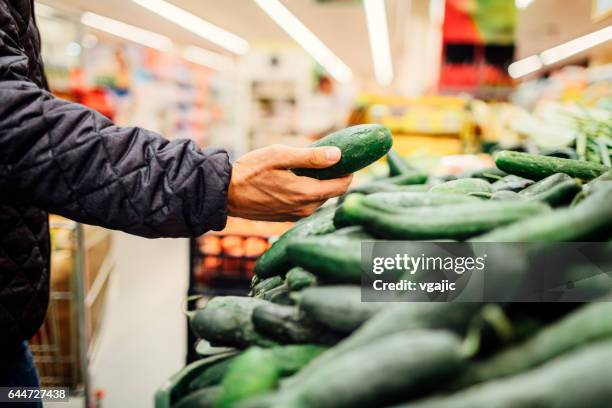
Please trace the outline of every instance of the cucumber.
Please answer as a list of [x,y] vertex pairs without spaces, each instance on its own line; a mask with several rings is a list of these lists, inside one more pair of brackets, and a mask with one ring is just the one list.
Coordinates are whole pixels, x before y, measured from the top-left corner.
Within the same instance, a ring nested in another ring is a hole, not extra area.
[[464,178],[450,181],[440,184],[434,186],[429,189],[430,192],[443,193],[454,193],[465,194],[479,192],[491,193],[492,189],[491,184],[485,180],[478,178]]
[[612,376],[612,343],[608,341],[582,349],[548,363],[522,375],[485,383],[454,394],[407,403],[396,408],[519,408],[527,407],[568,408],[582,407],[595,408],[608,408],[612,399],[612,388],[609,383]]
[[494,230],[489,233],[470,239],[474,242],[556,242],[590,240],[596,240],[612,226],[612,188],[607,188],[590,195],[574,207],[558,209],[554,211],[542,214],[537,217],[526,219]]
[[286,283],[291,291],[298,291],[310,286],[316,286],[318,283],[317,277],[315,275],[300,267],[293,267],[286,275]]
[[214,408],[221,391],[221,387],[217,386],[209,386],[211,387],[202,388],[195,391],[188,395],[184,398],[180,400],[177,404],[172,406],[172,408]]
[[290,290],[287,285],[283,282],[282,284],[265,292],[261,294],[260,298],[267,301],[277,304],[288,305],[293,305],[294,303],[290,296]]
[[350,127],[334,132],[315,142],[310,145],[312,147],[333,146],[337,147],[341,150],[342,154],[340,161],[330,167],[322,169],[305,168],[297,169],[292,169],[294,173],[300,176],[306,176],[321,179],[331,179],[345,176],[365,167],[379,159],[387,153],[390,149],[393,141],[390,131],[384,126],[372,124],[364,124]]
[[393,184],[391,185],[403,186],[420,185],[426,183],[429,176],[425,173],[414,171],[414,172],[402,174],[400,175],[383,179],[377,181],[378,183]]
[[270,349],[279,367],[281,377],[290,376],[298,372],[311,361],[317,357],[328,348],[319,345],[307,344],[303,344],[301,345],[293,345],[274,347]]
[[496,227],[511,223],[530,216],[548,211],[549,207],[544,204],[536,202],[508,201],[484,201],[477,203],[468,203],[430,207],[408,208],[400,212],[391,213],[369,208],[363,204],[364,196],[351,195],[343,204],[346,217],[355,223],[361,225],[369,232],[375,236],[387,239],[462,239],[492,230]]
[[564,173],[572,177],[579,178],[585,180],[590,180],[599,176],[611,168],[596,163],[531,154],[519,152],[507,151],[499,151],[493,157],[498,168],[509,173],[534,180],[539,180],[557,173]]
[[276,275],[271,277],[263,279],[253,287],[252,292],[253,296],[257,297],[261,295],[265,292],[270,290],[283,284],[283,279],[280,275]]
[[503,191],[509,191],[518,192],[535,183],[533,180],[528,179],[521,177],[513,175],[508,175],[499,180],[495,181],[491,186],[492,192]]
[[300,310],[311,319],[320,323],[332,330],[343,333],[351,333],[389,304],[374,302],[361,302],[361,290],[360,286],[354,285],[337,285],[335,286],[324,286],[308,288],[303,290],[298,304]]
[[584,191],[587,195],[592,193],[600,189],[604,188],[608,188],[612,187],[612,170],[609,171],[594,179],[584,186]]
[[291,263],[310,271],[321,281],[331,283],[361,283],[361,239],[348,236],[329,234],[324,236],[314,237],[306,237],[290,242],[287,247],[287,252]]
[[276,388],[281,374],[281,370],[273,353],[270,349],[264,349],[257,347],[251,347],[236,358],[231,365],[227,373],[221,383],[221,390],[215,404],[215,408],[231,408],[241,401],[253,396],[265,393]]
[[496,167],[492,167],[488,168],[480,169],[466,172],[460,175],[460,178],[480,178],[490,182],[494,182],[508,175],[509,174],[501,170]]
[[253,311],[258,305],[267,304],[264,300],[254,298],[233,296],[220,296],[212,298],[203,309],[197,309],[191,319],[191,327],[198,336],[207,340],[214,345],[245,347],[253,344],[265,346],[271,346],[275,344],[272,340],[260,335],[254,328],[251,318]]
[[545,202],[552,206],[559,206],[569,204],[575,196],[581,189],[580,184],[573,178],[563,173],[557,173],[543,179],[521,191],[519,194],[528,200]]
[[396,185],[391,183],[381,182],[372,182],[350,189],[345,195],[341,196],[340,202],[342,202],[346,196],[352,193],[358,193],[366,195],[371,194],[383,192],[425,192],[429,190],[431,186],[423,184],[405,185]]
[[513,191],[503,190],[496,192],[491,195],[490,200],[497,201],[524,201],[528,199],[524,197],[520,195],[520,194]]
[[508,349],[484,361],[472,365],[458,381],[459,386],[467,386],[497,378],[515,375],[529,370],[568,352],[599,340],[612,338],[612,304],[609,300],[585,305],[556,322],[544,328],[533,337],[521,344]]
[[207,368],[197,377],[189,383],[189,388],[192,392],[214,386],[220,384],[223,378],[224,377],[233,361],[236,357],[235,356],[223,360]]
[[397,153],[392,149],[387,153],[386,157],[389,170],[389,176],[391,177],[414,172],[416,170],[412,166],[407,163],[406,160]]
[[323,326],[307,316],[296,307],[266,303],[255,308],[252,317],[253,323],[257,331],[270,338],[283,343],[307,343],[318,342],[326,330]]
[[451,302],[429,303],[420,302],[416,303],[385,303],[386,306],[347,338],[334,347],[324,353],[287,382],[287,386],[299,383],[303,375],[307,375],[318,367],[330,363],[340,356],[353,350],[357,350],[369,344],[374,344],[383,339],[394,334],[402,332],[410,333],[420,329],[444,329],[463,334],[475,315],[480,311],[482,305],[474,302],[457,303]]
[[379,407],[406,397],[420,394],[436,385],[441,384],[460,371],[466,363],[461,351],[461,341],[453,334],[443,331],[415,331],[395,334],[352,351],[312,371],[309,375],[301,376],[301,381],[290,387],[283,387],[276,398],[277,402],[274,406],[289,408],[306,407],[329,408]]
[[292,266],[289,261],[286,252],[286,245],[292,238],[326,234],[334,231],[333,218],[335,210],[334,206],[328,206],[320,209],[310,216],[297,222],[294,227],[286,232],[265,252],[261,256],[256,262],[254,268],[254,273],[263,278],[286,273]]

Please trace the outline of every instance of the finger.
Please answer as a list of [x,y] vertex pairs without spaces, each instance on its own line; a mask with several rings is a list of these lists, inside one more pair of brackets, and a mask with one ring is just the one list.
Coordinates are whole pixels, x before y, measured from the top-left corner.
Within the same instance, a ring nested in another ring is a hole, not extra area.
[[276,168],[290,169],[293,168],[325,168],[331,166],[339,161],[341,157],[341,152],[339,148],[335,147],[297,148],[284,146],[281,148],[275,145],[273,153],[275,153],[267,158]]
[[345,193],[350,185],[353,176],[350,175],[340,178],[325,180],[319,180],[311,179],[313,181],[304,186],[304,191],[309,198],[313,201],[323,201],[330,198],[339,196]]

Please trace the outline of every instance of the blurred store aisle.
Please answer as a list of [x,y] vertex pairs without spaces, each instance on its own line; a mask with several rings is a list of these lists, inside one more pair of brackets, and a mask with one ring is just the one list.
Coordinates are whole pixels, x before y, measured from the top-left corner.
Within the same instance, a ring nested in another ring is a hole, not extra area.
[[94,358],[92,373],[94,390],[100,388],[106,393],[101,407],[152,407],[155,390],[173,373],[184,366],[185,350],[185,321],[181,309],[188,282],[188,241],[183,239],[166,239],[150,240],[115,232],[114,257],[117,262],[112,284],[104,330],[99,349]]

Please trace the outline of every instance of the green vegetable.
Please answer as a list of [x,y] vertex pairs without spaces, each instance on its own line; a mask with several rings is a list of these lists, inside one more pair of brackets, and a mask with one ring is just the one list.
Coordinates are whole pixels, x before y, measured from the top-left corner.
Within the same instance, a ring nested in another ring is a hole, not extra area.
[[489,182],[479,178],[465,178],[461,179],[453,180],[433,186],[429,190],[430,192],[441,193],[454,193],[465,194],[477,192],[484,192],[488,193],[492,192],[491,185]]
[[257,297],[261,295],[265,292],[269,290],[279,286],[283,284],[283,280],[281,276],[276,275],[262,280],[254,286],[252,290],[253,296]]
[[553,324],[544,328],[533,337],[521,344],[508,349],[482,362],[477,363],[471,366],[458,382],[460,386],[470,385],[502,377],[515,375],[529,370],[561,355],[602,339],[612,338],[612,304],[608,300],[585,305]]
[[230,357],[218,362],[207,368],[197,377],[189,383],[189,390],[194,391],[213,386],[220,384],[223,378],[227,372],[230,366],[236,357]]
[[332,206],[328,206],[320,209],[310,216],[297,222],[293,227],[282,235],[257,261],[254,268],[254,273],[261,277],[268,277],[286,273],[292,266],[289,261],[286,252],[286,248],[287,244],[292,238],[296,238],[329,233],[335,230],[333,223],[333,216],[336,209]]
[[517,192],[524,189],[530,185],[534,184],[534,181],[528,179],[513,175],[508,175],[499,180],[498,180],[491,185],[492,192],[503,191],[512,191]]
[[480,178],[492,182],[496,181],[508,175],[507,173],[501,170],[496,167],[492,167],[488,168],[480,169],[473,171],[469,171],[465,173],[460,176],[462,178]]
[[284,343],[305,343],[318,342],[325,331],[324,327],[308,317],[303,313],[299,311],[297,307],[266,303],[256,307],[252,317],[253,323],[257,331],[268,337]]
[[382,183],[395,185],[400,186],[404,186],[419,185],[423,184],[427,181],[428,177],[426,173],[414,171],[414,172],[402,174],[400,175],[383,179],[377,181],[377,183]]
[[221,391],[215,403],[215,408],[228,408],[232,407],[239,402],[253,396],[264,393],[277,387],[281,372],[273,352],[269,349],[264,349],[257,347],[251,347],[235,359],[231,365],[221,384]]
[[570,355],[554,360],[522,375],[485,383],[454,394],[403,404],[395,408],[521,408],[526,407],[569,408],[579,407],[598,408],[608,408],[612,399],[612,388],[609,383],[612,376],[612,343],[604,342],[575,352]]
[[543,179],[519,192],[522,197],[532,201],[538,201],[545,202],[552,206],[558,206],[568,204],[580,190],[580,185],[577,181],[566,174],[562,173],[557,173]]
[[370,182],[357,187],[349,189],[348,193],[342,196],[340,202],[349,194],[354,193],[359,193],[367,195],[369,194],[385,192],[425,192],[429,190],[430,186],[424,184],[404,185],[396,185],[391,183],[383,182]]
[[391,177],[414,172],[416,170],[406,162],[407,161],[392,149],[386,154],[387,162],[389,169],[389,175]]
[[393,211],[393,207],[399,207],[403,208],[410,207],[434,206],[463,203],[477,203],[481,200],[461,194],[448,193],[414,192],[402,192],[400,193],[378,193],[369,195],[364,198],[363,203],[372,208]]
[[259,305],[266,304],[264,300],[254,298],[233,296],[220,296],[210,300],[205,308],[197,310],[191,318],[191,327],[198,336],[207,340],[214,345],[223,345],[243,347],[255,344],[265,346],[275,345],[273,341],[262,336],[255,330],[251,318],[254,309]]
[[557,173],[564,173],[572,177],[588,180],[595,178],[609,170],[609,168],[599,164],[577,160],[567,159],[509,151],[500,151],[494,157],[497,166],[508,173],[535,180],[539,180]]
[[293,169],[294,173],[301,176],[306,176],[321,179],[328,179],[341,177],[345,176],[365,167],[374,162],[383,156],[390,150],[393,141],[389,130],[385,126],[370,124],[350,127],[340,130],[326,136],[310,145],[311,147],[332,146],[338,147],[342,151],[342,156],[339,162],[327,168],[321,169],[304,168],[300,169]]
[[260,298],[267,301],[278,304],[286,305],[290,305],[294,304],[294,303],[290,296],[290,290],[288,286],[284,283],[261,294]]
[[470,239],[475,242],[556,242],[590,240],[597,239],[601,233],[605,233],[612,225],[612,188],[607,188],[590,195],[574,207],[560,209],[542,214],[537,217],[529,218],[494,230],[486,234]]
[[174,408],[213,408],[219,396],[221,391],[221,387],[217,386],[209,386],[211,387],[201,388],[181,399],[177,404],[172,406]]
[[270,349],[279,367],[281,376],[283,377],[292,375],[298,372],[311,361],[317,357],[328,348],[319,345],[307,344],[303,344],[301,345],[293,345],[274,347]]
[[361,288],[356,285],[338,285],[336,286],[322,286],[309,288],[302,290],[299,302],[299,308],[305,315],[337,332],[349,333],[355,330],[365,322],[389,304],[384,303],[372,302],[361,302]]
[[587,195],[592,193],[598,190],[606,188],[612,188],[612,170],[611,170],[592,180],[584,186],[584,191]]
[[355,223],[361,225],[369,232],[376,236],[388,239],[461,239],[494,229],[496,227],[511,223],[530,216],[545,212],[549,209],[546,205],[535,202],[503,201],[487,201],[430,207],[408,208],[400,212],[386,212],[370,208],[363,204],[364,196],[356,195],[350,195],[343,204],[346,217]]
[[294,291],[298,291],[310,286],[316,286],[318,282],[317,277],[313,274],[302,268],[298,267],[293,267],[286,275],[286,283],[290,290]]
[[289,408],[305,407],[330,408],[347,408],[371,406],[384,406],[388,403],[423,392],[426,389],[445,382],[448,378],[459,372],[466,362],[461,353],[461,341],[451,333],[440,331],[415,331],[400,333],[380,339],[343,355],[301,377],[300,382],[282,388],[276,398],[277,402],[274,406]]
[[527,199],[514,191],[503,190],[495,192],[491,195],[490,200],[497,201],[523,201]]

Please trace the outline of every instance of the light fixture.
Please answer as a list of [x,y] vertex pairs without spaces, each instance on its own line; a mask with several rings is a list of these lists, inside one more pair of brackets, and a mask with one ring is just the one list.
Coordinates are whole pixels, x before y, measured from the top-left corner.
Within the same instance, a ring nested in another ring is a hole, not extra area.
[[182,27],[193,33],[234,53],[239,54],[244,54],[248,52],[249,46],[248,42],[244,39],[217,26],[195,15],[164,0],[131,0],[135,3]]
[[534,0],[515,0],[515,6],[520,9],[523,9],[528,7]]
[[217,53],[194,46],[188,46],[183,49],[182,54],[183,58],[193,63],[200,65],[219,71],[225,71],[223,72],[231,71],[235,68],[233,60],[221,54]]
[[385,4],[385,0],[363,0],[368,30],[369,39],[373,62],[377,82],[382,85],[389,85],[393,79],[393,72],[391,52],[390,47]]
[[106,17],[90,12],[85,12],[81,17],[81,23],[85,25],[121,38],[152,48],[162,51],[169,51],[172,47],[172,42],[168,37]]
[[540,69],[543,65],[538,55],[533,55],[515,62],[511,64],[508,68],[508,72],[511,77],[515,79],[519,78],[534,72]]
[[350,82],[353,76],[351,69],[338,57],[287,8],[278,0],[254,0],[265,13],[269,16],[292,38],[307,52],[332,76],[339,82],[344,83]]
[[550,65],[589,49],[612,39],[612,24],[610,26],[580,37],[544,51],[540,55],[541,61],[546,65]]

